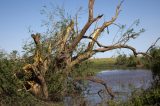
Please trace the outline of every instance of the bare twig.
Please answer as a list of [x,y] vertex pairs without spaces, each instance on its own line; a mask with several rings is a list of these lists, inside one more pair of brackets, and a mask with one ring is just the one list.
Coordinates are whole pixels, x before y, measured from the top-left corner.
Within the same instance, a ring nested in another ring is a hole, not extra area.
[[[114,23],[114,22],[117,18],[119,14],[120,10],[120,9],[122,2],[117,6],[115,16],[113,16],[111,20],[103,23],[103,25],[95,30],[93,34],[93,37],[96,41],[97,39],[101,34],[104,30],[105,28],[109,28],[107,27],[109,26]],[[88,47],[87,47],[86,51],[92,50],[95,43],[96,42],[92,40],[92,41],[88,43]]]
[[160,39],[160,37],[158,37],[154,43],[147,49],[146,53],[148,53],[150,49],[152,49]]

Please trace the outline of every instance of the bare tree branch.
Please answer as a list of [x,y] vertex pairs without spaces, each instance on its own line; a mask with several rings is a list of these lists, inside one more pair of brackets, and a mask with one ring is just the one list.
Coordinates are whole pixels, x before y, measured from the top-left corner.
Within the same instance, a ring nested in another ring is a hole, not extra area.
[[129,49],[132,51],[135,56],[140,55],[138,54],[144,55],[149,57],[153,57],[148,54],[143,52],[137,52],[135,48],[131,46],[125,45],[118,44],[120,45],[118,45],[113,45],[104,47],[106,48],[102,47],[104,48],[100,48],[93,50],[96,52],[105,52],[111,50],[124,48]]
[[91,76],[88,76],[84,78],[80,77],[75,78],[75,80],[87,80],[97,83],[102,84],[105,88],[108,93],[111,97],[112,100],[115,96],[115,95],[112,91],[110,87],[108,87],[105,81],[99,78]]
[[[76,32],[77,36],[79,32],[78,23],[78,12],[80,11],[78,11],[75,16],[75,20]],[[80,9],[79,8],[79,10],[80,10]]]
[[92,21],[93,17],[93,9],[94,1],[96,0],[89,0],[89,5],[88,3],[89,10],[89,14],[88,21]]
[[[117,6],[116,11],[116,13],[114,17],[112,17],[112,19],[110,21],[104,22],[102,26],[96,29],[93,34],[93,39],[97,40],[97,39],[104,30],[106,28],[110,25],[114,23],[114,22],[117,18],[119,14],[120,10],[120,9],[122,2]],[[87,52],[89,50],[92,50],[95,43],[95,41],[93,40],[90,42],[89,43],[87,48]]]
[[91,39],[92,41],[90,42],[95,42],[100,48],[93,50],[88,50],[90,51],[87,50],[83,53],[79,55],[78,55],[75,57],[74,58],[72,62],[73,65],[74,63],[74,65],[79,63],[80,62],[89,58],[93,55],[98,52],[104,52],[116,49],[127,48],[125,49],[130,49],[136,57],[138,55],[140,54],[145,56],[152,57],[152,56],[146,53],[142,52],[137,52],[135,48],[134,47],[123,44],[115,44],[108,46],[103,45],[94,38],[90,36],[83,36],[83,38],[87,39]]
[[106,46],[101,44],[96,40],[90,36],[83,36],[83,38],[89,39],[95,41],[93,42],[97,42],[95,43],[100,47],[108,47]]
[[[93,51],[100,52],[104,52],[115,49],[119,49],[124,48],[132,50],[135,56],[139,54],[141,54],[145,56],[151,57],[148,53],[147,55],[147,51],[146,53],[142,52],[136,52],[136,49],[130,46],[126,45],[115,45],[107,46],[103,45],[93,38],[92,37],[84,36],[82,37],[85,38],[90,39],[96,42],[99,47],[103,47],[104,48],[100,48]],[[159,39],[158,38],[154,44],[155,46],[156,43],[160,38]]]
[[117,7],[116,10],[116,12],[114,18],[113,16],[111,20],[103,23],[102,30],[103,30],[110,25],[117,19],[120,12],[121,11],[120,8],[123,2],[122,0]]
[[74,27],[74,21],[72,19],[69,25],[68,25],[63,33],[64,35],[64,37],[61,44],[61,51],[63,51],[66,44],[68,38],[70,34]]
[[72,61],[70,65],[68,66],[71,67],[72,67],[77,64],[82,62],[82,61],[86,60],[96,53],[95,51],[88,51],[86,52],[85,52],[76,56],[72,58]]
[[88,21],[83,28],[79,34],[75,39],[72,44],[70,48],[70,51],[73,51],[82,38],[85,34],[88,29],[92,24],[103,16],[104,15],[100,15],[98,16],[91,21],[90,22]]
[[83,36],[84,36],[86,32],[92,24],[103,16],[104,15],[100,15],[95,18],[93,18],[93,10],[94,0],[89,0],[89,6],[88,4],[89,13],[89,17],[87,22],[84,27],[83,27],[81,31],[77,36],[73,42],[70,48],[70,51],[73,51],[77,45],[81,40]]
[[148,53],[150,49],[152,49],[160,39],[160,37],[158,37],[156,41],[147,49],[146,53]]

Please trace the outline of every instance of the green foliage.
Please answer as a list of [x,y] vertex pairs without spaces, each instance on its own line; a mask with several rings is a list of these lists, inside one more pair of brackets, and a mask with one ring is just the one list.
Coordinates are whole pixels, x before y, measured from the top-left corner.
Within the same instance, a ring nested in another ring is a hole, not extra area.
[[137,60],[135,56],[131,55],[128,57],[124,54],[123,55],[121,54],[117,56],[116,59],[116,60],[115,64],[118,65],[122,65],[128,67],[136,67],[137,63]]
[[54,73],[54,75],[52,74],[53,75],[48,75],[51,73],[48,73],[46,77],[46,80],[48,84],[49,82],[48,86],[48,90],[50,95],[49,96],[52,101],[56,101],[57,102],[62,100],[63,98],[63,93],[62,93],[64,89],[64,85],[65,79],[62,78],[64,78],[62,74],[63,73]]
[[158,48],[154,48],[150,50],[150,53],[153,58],[151,62],[152,62],[151,67],[152,73],[153,75],[154,83],[156,86],[160,86],[160,48],[156,47]]
[[[91,59],[87,60],[88,64],[87,63],[88,67],[86,70],[86,72],[89,72],[94,74],[95,73],[99,72],[103,70],[117,68],[119,68],[115,66],[115,60],[116,62],[115,58],[98,58],[96,59]],[[84,63],[86,62],[82,63],[82,64],[86,65]]]
[[139,58],[139,59],[142,65],[143,63],[144,67],[150,69],[151,67],[151,62],[149,58],[147,57],[142,56],[142,57]]
[[[76,93],[77,95],[81,95],[82,91],[81,93],[82,90],[80,86],[76,86],[77,84],[80,85],[84,85],[84,83],[83,81],[79,82],[73,80],[77,77],[84,77],[86,75],[90,74],[90,72],[85,70],[89,69],[88,68],[88,62],[84,62],[84,63],[76,65],[72,70],[68,77],[64,76],[67,75],[63,72],[65,72],[62,68],[60,71],[59,67],[57,71],[56,69],[54,70],[50,70],[48,71],[46,76],[46,80],[48,84],[48,90],[50,95],[49,96],[50,100],[58,102],[63,100],[64,98],[64,96],[69,95],[67,96],[72,96]],[[50,69],[52,69],[51,67],[53,66],[51,66]],[[82,86],[84,87],[86,86]]]
[[159,99],[160,101],[160,88],[154,87],[153,87],[149,89],[148,90],[135,93],[132,95],[131,100],[130,98],[127,102],[119,104],[122,106],[159,106],[160,102]]
[[16,78],[14,74],[15,74],[16,70],[20,70],[18,69],[23,66],[23,62],[20,60],[15,60],[7,59],[3,56],[1,56],[0,59],[0,105],[4,106],[34,106],[41,105],[39,106],[45,105],[45,103],[40,101],[28,92],[26,92],[23,86],[23,83]]
[[121,54],[117,56],[119,57],[116,58],[116,65],[125,65],[127,62],[127,57],[124,53],[123,55]]
[[132,55],[131,54],[129,58],[127,58],[127,62],[126,63],[128,67],[136,67],[137,63],[136,57]]

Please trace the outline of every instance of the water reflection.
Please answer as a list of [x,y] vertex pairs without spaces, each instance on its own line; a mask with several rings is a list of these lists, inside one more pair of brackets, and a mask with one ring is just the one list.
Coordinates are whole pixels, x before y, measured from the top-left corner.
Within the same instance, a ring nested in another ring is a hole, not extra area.
[[[108,86],[112,87],[112,91],[116,94],[115,100],[127,100],[127,99],[131,94],[131,93],[135,91],[135,90],[144,89],[148,88],[151,84],[152,78],[152,74],[150,70],[139,69],[136,69],[132,70],[106,70],[99,73],[96,76],[102,79],[106,82]],[[95,106],[100,103],[102,105],[107,103],[102,103],[110,99],[110,96],[106,93],[108,92],[103,91],[104,87],[103,85],[92,82],[89,82],[87,87],[87,91],[84,92],[83,100],[85,101],[85,104],[87,104],[90,106]],[[70,103],[73,102],[73,98],[70,98],[70,96],[68,101],[66,97],[66,102]],[[77,106],[79,106],[78,103],[75,102],[75,100],[74,98],[74,106],[76,106],[75,104],[77,104]],[[64,106],[73,106],[72,104],[67,104]],[[98,95],[97,92],[101,90],[101,93],[100,91]]]

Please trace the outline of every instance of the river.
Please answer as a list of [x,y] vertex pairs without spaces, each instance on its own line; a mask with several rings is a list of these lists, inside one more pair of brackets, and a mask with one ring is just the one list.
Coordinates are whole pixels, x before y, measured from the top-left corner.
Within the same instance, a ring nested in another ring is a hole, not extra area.
[[[125,70],[121,70],[117,69],[119,70],[105,70],[100,72],[95,76],[104,80],[108,86],[112,88],[112,90],[115,94],[115,96],[114,100],[119,101],[124,101],[128,99],[131,95],[134,92],[142,89],[146,89],[151,85],[152,79],[152,74],[150,70],[144,69],[139,69]],[[84,98],[86,102],[89,106],[96,106],[99,104],[103,104],[103,101],[109,100],[110,98],[110,96],[105,92],[104,91],[104,87],[103,85],[91,82],[89,82],[87,86],[87,90],[84,93]],[[97,92],[99,91],[102,90],[98,96]],[[73,100],[66,98],[70,101],[66,101],[68,102],[70,102]],[[71,105],[70,103],[67,105],[65,106]],[[79,103],[75,103],[73,104],[77,104]],[[77,100],[80,101],[80,100],[81,99]]]

